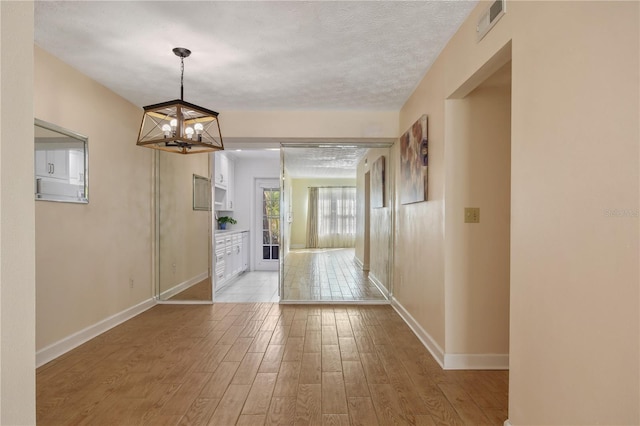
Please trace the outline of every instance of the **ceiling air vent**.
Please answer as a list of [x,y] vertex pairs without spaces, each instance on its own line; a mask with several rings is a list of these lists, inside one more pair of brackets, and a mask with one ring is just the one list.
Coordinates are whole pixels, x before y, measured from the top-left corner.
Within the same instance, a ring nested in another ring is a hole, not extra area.
[[491,5],[480,18],[476,27],[477,37],[478,43],[486,35],[497,22],[505,13],[506,5],[506,0],[495,0]]

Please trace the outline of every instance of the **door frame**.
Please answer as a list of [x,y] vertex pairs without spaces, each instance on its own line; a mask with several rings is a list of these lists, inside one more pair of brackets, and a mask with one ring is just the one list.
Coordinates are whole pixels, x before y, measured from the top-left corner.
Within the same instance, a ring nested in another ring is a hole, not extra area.
[[[324,148],[345,146],[367,148],[371,149],[378,148],[388,149],[388,157],[392,159],[394,155],[393,147],[396,139],[384,140],[380,139],[375,141],[362,139],[340,140],[336,139],[318,141],[314,140],[290,142],[281,142],[281,241],[281,247],[288,247],[291,236],[289,232],[283,234],[285,219],[285,204],[291,201],[284,198],[288,196],[286,187],[289,177],[285,180],[285,148]],[[285,276],[284,272],[286,256],[281,253],[280,280],[280,303],[289,304],[363,304],[368,305],[391,304],[391,299],[394,286],[394,276],[393,271],[395,235],[395,214],[394,209],[395,201],[394,178],[392,169],[388,168],[386,174],[388,181],[388,187],[390,199],[390,237],[388,243],[389,252],[387,277],[388,285],[388,300],[350,300],[346,301],[326,300],[310,300],[312,301],[282,299],[284,294]],[[370,262],[370,225],[370,216],[367,228],[369,232],[369,264]],[[371,183],[369,174],[369,188]],[[368,270],[370,265],[366,265]]]
[[254,237],[253,264],[253,270],[268,271],[279,271],[282,255],[282,199],[282,191],[280,198],[280,224],[279,243],[280,241],[279,257],[277,261],[268,262],[274,266],[266,268],[261,264],[263,259],[261,254],[262,240],[263,235],[262,232],[262,195],[258,188],[276,188],[281,191],[281,186],[278,178],[254,178],[254,221],[256,231]]

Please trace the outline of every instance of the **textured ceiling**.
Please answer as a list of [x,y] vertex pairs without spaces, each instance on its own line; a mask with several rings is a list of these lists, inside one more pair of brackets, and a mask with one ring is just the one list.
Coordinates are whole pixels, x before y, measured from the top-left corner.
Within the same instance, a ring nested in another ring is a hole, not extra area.
[[345,146],[338,146],[334,147],[310,147],[306,148],[298,147],[284,147],[284,166],[291,177],[296,178],[356,178],[356,173],[357,165],[360,159],[364,156],[368,149],[366,148],[356,148]]
[[[327,146],[323,145],[311,147],[284,147],[284,165],[289,175],[294,178],[355,178],[358,161],[367,153],[368,148],[364,148],[345,145]],[[249,160],[255,160],[280,159],[280,149],[244,149],[240,150],[226,149],[225,153],[236,161]]]
[[177,2],[135,1],[113,2],[91,1],[36,1],[35,6],[35,43],[140,107],[179,98],[180,60],[170,51],[174,46],[187,47],[194,53],[185,60],[185,100],[216,110],[399,110],[440,51],[475,5],[477,1],[357,2]]

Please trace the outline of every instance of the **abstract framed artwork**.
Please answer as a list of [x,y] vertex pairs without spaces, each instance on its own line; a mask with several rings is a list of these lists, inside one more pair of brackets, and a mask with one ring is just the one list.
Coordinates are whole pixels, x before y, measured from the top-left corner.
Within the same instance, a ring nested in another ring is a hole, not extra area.
[[371,189],[370,202],[371,208],[380,208],[385,207],[385,193],[384,189],[385,185],[385,156],[381,156],[372,164],[371,175]]
[[407,204],[425,201],[427,200],[428,176],[428,153],[427,116],[423,115],[412,125],[410,129],[401,136],[400,141],[400,194],[401,204]]

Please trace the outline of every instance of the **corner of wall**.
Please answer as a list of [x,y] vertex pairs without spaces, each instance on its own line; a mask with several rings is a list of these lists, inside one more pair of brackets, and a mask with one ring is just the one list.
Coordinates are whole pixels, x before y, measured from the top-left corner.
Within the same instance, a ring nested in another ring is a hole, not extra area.
[[0,424],[36,424],[35,387],[35,372],[33,367],[35,360],[35,220],[33,180],[34,148],[34,89],[33,85],[34,71],[33,47],[34,39],[34,2],[1,1],[0,6],[0,75],[2,91],[0,102],[0,207],[0,332]]
[[151,298],[132,307],[102,320],[97,323],[83,329],[45,347],[36,352],[36,361],[35,366],[37,368],[49,362],[88,341],[138,315],[156,305],[156,300]]
[[444,368],[445,362],[445,355],[443,350],[434,339],[413,317],[395,297],[391,299],[391,305],[401,317],[431,354],[441,367]]

